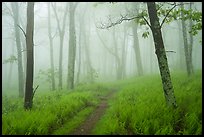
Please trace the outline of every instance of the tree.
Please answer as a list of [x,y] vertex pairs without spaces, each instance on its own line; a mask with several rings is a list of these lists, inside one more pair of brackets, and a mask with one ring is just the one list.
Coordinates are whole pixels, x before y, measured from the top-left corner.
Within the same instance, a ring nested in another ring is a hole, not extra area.
[[[156,5],[155,2],[147,2],[148,11],[150,22],[150,24],[145,17],[148,14],[144,11],[143,11],[136,16],[130,17],[127,16],[129,15],[121,15],[121,18],[117,20],[115,21],[117,22],[112,22],[110,18],[109,21],[111,21],[107,24],[102,24],[101,29],[107,29],[116,25],[120,24],[124,21],[130,21],[136,19],[143,19],[140,21],[140,25],[148,25],[150,28],[152,32],[155,46],[156,53],[158,61],[159,68],[162,81],[163,89],[166,102],[168,106],[177,107],[176,99],[175,99],[173,86],[171,80],[170,73],[167,60],[166,53],[162,36],[161,30],[163,23],[168,19],[166,19],[170,13],[176,6],[175,2],[173,5],[175,5],[170,9],[169,9],[160,25],[159,19],[157,13]],[[146,33],[143,33],[143,37],[147,37],[149,33],[148,32],[144,32]]]
[[19,10],[18,3],[16,2],[12,2],[11,5],[13,13],[14,24],[15,32],[16,42],[17,52],[18,58],[17,56],[18,62],[18,81],[19,93],[19,97],[23,98],[24,94],[24,90],[23,86],[24,86],[23,82],[24,84],[23,71],[22,59],[21,44],[20,35],[18,26],[19,22]]
[[137,28],[138,26],[136,22],[132,27],[133,34],[134,44],[133,46],[135,54],[136,63],[137,65],[138,75],[141,76],[143,75],[143,70],[141,58],[140,52],[139,41],[137,32]]
[[158,60],[158,61],[160,72],[161,77],[163,86],[164,93],[167,105],[170,106],[177,107],[176,100],[174,95],[174,91],[170,75],[169,66],[168,68],[168,63],[167,59],[164,45],[161,32],[161,27],[159,21],[159,19],[157,15],[156,6],[155,2],[147,2],[148,12],[150,20],[150,27],[153,35],[156,53]]
[[51,67],[51,77],[52,89],[50,90],[55,90],[55,83],[54,68],[53,53],[53,38],[55,37],[52,37],[51,32],[51,27],[50,12],[50,3],[48,3],[48,35],[50,43],[50,61],[51,65],[50,63]]
[[[138,75],[141,76],[143,75],[143,68],[141,58],[140,51],[139,42],[137,30],[138,28],[138,23],[134,23],[134,25],[132,25],[132,29],[134,42],[133,48],[134,48],[136,63],[137,65]],[[133,4],[136,10],[136,14],[138,14],[138,10],[139,4],[137,3],[135,3]]]
[[[86,58],[87,72],[87,81],[90,81],[88,82],[93,83],[94,81],[94,73],[95,71],[93,67],[92,66],[90,56],[89,42],[90,30],[90,26],[86,32],[86,27],[85,29],[83,25],[82,27],[82,30],[84,41],[85,54]],[[81,22],[84,22],[84,20],[83,16],[82,19],[83,21]]]
[[33,47],[34,43],[33,42],[34,20],[34,2],[27,2],[27,20],[26,35],[26,39],[27,57],[27,62],[26,79],[25,96],[24,104],[24,108],[26,109],[30,109],[32,108],[34,92],[33,91],[33,74],[34,58],[34,54]]
[[70,89],[74,89],[74,74],[75,64],[76,48],[76,42],[75,25],[75,10],[77,6],[78,3],[76,3],[70,2],[69,7],[70,12],[68,13],[70,13],[69,20],[70,20],[69,25],[69,49],[68,53],[69,51],[68,58],[68,69],[67,84],[67,88]]
[[122,59],[121,63],[122,75],[123,80],[126,76],[126,62],[127,52],[127,48],[126,41],[129,41],[125,39],[127,39],[127,28],[128,27],[124,26],[124,33],[122,47]]
[[[193,67],[192,60],[192,56],[193,42],[193,35],[194,34],[190,33],[190,37],[189,46],[189,61],[191,73],[193,73]],[[193,22],[190,18],[189,23],[189,28],[192,28],[193,26]],[[190,2],[190,10],[192,10],[192,8],[193,2]]]
[[54,12],[56,18],[57,24],[58,29],[60,38],[60,52],[59,57],[60,55],[59,60],[59,86],[58,84],[59,89],[62,89],[62,63],[63,57],[62,59],[63,55],[63,48],[64,36],[65,32],[66,20],[68,12],[68,4],[66,4],[66,8],[64,13],[63,20],[62,29],[60,26],[60,22],[56,9],[56,5],[52,4],[52,5]]
[[[180,4],[175,4],[175,6],[169,11],[165,9],[160,8],[159,13],[161,15],[167,14],[166,13],[166,12],[169,14],[165,15],[165,20],[163,20],[162,25],[164,22],[169,23],[175,20],[181,20],[182,26],[183,40],[185,57],[186,67],[188,76],[190,76],[193,72],[192,58],[192,54],[193,36],[194,36],[199,33],[197,32],[202,29],[202,12],[197,11],[192,9],[192,2],[188,3],[185,3],[190,5],[190,7],[189,9],[185,9],[184,7],[184,3],[182,2],[178,3]],[[190,40],[188,43],[188,36],[187,29],[186,20],[189,20],[189,31],[188,31],[190,35]],[[176,5],[180,5],[180,8],[176,9],[173,10],[173,9]]]
[[[186,20],[182,19],[182,30],[183,34],[184,46],[185,55],[186,67],[188,76],[190,76],[192,72],[191,69],[190,61],[189,54],[189,47],[188,49],[189,45],[188,47],[187,33],[185,21]],[[181,17],[184,18],[184,14],[185,13],[181,12]],[[182,2],[181,3],[181,8],[184,8],[184,6]]]
[[[82,48],[81,45],[82,41],[81,43],[82,39],[82,26],[83,24],[82,23],[84,22],[80,21],[79,26],[80,30],[79,28],[79,40],[78,44],[79,42],[78,47],[78,67],[76,81],[76,85],[79,84],[80,80],[81,66],[81,53],[82,55],[81,48]],[[83,12],[82,16],[79,18],[82,18],[83,17],[85,12]]]
[[112,48],[108,46],[107,45],[100,35],[98,31],[96,30],[97,35],[102,44],[107,51],[113,56],[114,56],[115,62],[114,60],[116,68],[115,70],[116,74],[116,79],[118,80],[122,78],[121,62],[118,52],[118,47],[116,46],[118,46],[115,34],[115,28],[113,28],[113,34],[112,32],[113,36],[112,34],[113,38],[113,46],[114,50],[110,49]]

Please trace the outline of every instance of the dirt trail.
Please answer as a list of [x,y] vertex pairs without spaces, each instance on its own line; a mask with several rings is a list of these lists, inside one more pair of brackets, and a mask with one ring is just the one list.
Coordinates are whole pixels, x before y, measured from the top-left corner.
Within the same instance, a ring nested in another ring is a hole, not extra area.
[[96,126],[95,125],[99,120],[104,113],[106,109],[108,106],[108,99],[110,99],[114,93],[116,91],[111,91],[109,94],[104,97],[100,97],[101,101],[94,111],[94,112],[91,113],[89,117],[88,115],[88,118],[79,126],[81,127],[76,128],[73,133],[70,134],[72,135],[91,135],[91,133],[92,129]]

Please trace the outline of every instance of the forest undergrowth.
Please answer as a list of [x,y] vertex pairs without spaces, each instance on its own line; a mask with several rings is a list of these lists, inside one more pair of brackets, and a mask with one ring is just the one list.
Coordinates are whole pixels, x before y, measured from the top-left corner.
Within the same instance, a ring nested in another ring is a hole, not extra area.
[[107,112],[99,122],[93,132],[93,134],[112,134],[127,135],[131,134],[140,135],[201,135],[202,133],[202,76],[201,72],[196,72],[196,74],[190,77],[183,73],[172,73],[172,79],[174,87],[178,107],[175,109],[168,108],[166,105],[164,96],[162,88],[161,80],[159,75],[141,77],[136,79],[134,78],[130,80],[125,81],[126,84],[124,86],[115,97],[109,103],[110,107]]
[[81,124],[95,108],[99,102],[99,98],[105,95],[114,89],[118,91],[109,103],[109,107],[104,115],[96,125],[92,134],[117,134],[121,135],[128,134],[134,134],[138,135],[147,134],[188,134],[192,135],[197,134],[202,134],[202,75],[200,71],[195,73],[195,75],[188,77],[183,73],[172,73],[172,79],[175,91],[175,94],[178,106],[175,110],[171,109],[166,106],[162,88],[161,80],[159,75],[152,75],[135,78],[109,83],[103,83],[88,85],[89,84],[79,86],[73,91],[52,91],[45,93],[36,93],[33,102],[33,110],[25,111],[23,107],[23,99],[5,96],[2,97],[2,134],[22,135],[35,134],[33,135],[52,134],[68,134]]

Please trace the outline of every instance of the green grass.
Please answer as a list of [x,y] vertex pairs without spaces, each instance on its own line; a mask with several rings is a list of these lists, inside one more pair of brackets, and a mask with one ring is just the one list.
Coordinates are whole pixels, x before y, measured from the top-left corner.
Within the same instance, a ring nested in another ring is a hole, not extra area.
[[197,134],[202,134],[202,85],[201,72],[197,72],[194,76],[188,78],[184,73],[172,73],[172,79],[175,91],[175,94],[178,105],[177,109],[173,110],[167,107],[165,102],[160,76],[158,75],[135,78],[125,81],[125,85],[114,98],[109,102],[110,106],[106,113],[98,123],[93,131],[93,134],[117,134],[122,135],[126,134],[147,135],[152,135],[181,134],[188,134],[192,135]]
[[41,93],[37,93],[34,98],[33,103],[33,108],[29,111],[25,111],[23,107],[23,99],[19,99],[14,97],[10,98],[5,96],[3,97],[2,106],[2,135],[26,135],[32,134],[36,135],[51,134],[65,134],[64,130],[58,128],[62,128],[65,126],[67,130],[67,133],[72,130],[78,125],[86,118],[88,114],[92,112],[94,107],[99,103],[97,97],[101,96],[106,94],[108,89],[107,87],[103,87],[99,84],[94,84],[91,86],[87,86],[87,88],[80,87],[80,86],[73,91],[60,91]]
[[78,127],[87,117],[94,109],[93,107],[88,107],[86,108],[81,111],[75,116],[64,124],[63,127],[60,128],[52,133],[55,135],[65,135],[69,134],[74,131],[74,129]]
[[29,111],[25,111],[23,107],[23,100],[13,96],[11,97],[3,96],[2,101],[2,135],[34,135],[55,134],[53,135],[62,134],[69,134],[83,122],[87,117],[92,112],[99,102],[99,98],[105,95],[112,90],[116,90],[118,91],[109,103],[109,108],[107,109],[105,114],[100,120],[93,131],[93,134],[117,134],[121,135],[132,134],[140,135],[147,134],[155,135],[168,134],[188,134],[192,135],[197,134],[202,134],[202,84],[201,73],[200,71],[191,77],[187,77],[185,73],[172,73],[172,79],[178,108],[174,110],[170,109],[166,105],[162,87],[161,79],[159,75],[153,75],[136,78],[131,78],[126,80],[122,80],[109,83],[89,84],[81,84],[73,91],[62,90],[64,91],[36,92],[33,102],[33,108]]

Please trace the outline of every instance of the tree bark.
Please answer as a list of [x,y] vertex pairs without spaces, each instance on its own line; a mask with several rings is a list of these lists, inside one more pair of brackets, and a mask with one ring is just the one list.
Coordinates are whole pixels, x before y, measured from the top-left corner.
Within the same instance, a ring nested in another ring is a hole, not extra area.
[[48,3],[48,35],[50,43],[50,58],[51,72],[51,78],[52,88],[50,89],[55,90],[55,80],[54,71],[54,67],[53,52],[53,39],[51,35],[51,27],[50,12],[50,3]]
[[76,4],[78,3],[73,4],[71,1],[69,7],[70,11],[70,15],[69,30],[70,28],[69,33],[69,47],[68,64],[68,69],[67,84],[67,88],[70,89],[74,89],[74,76],[75,64],[76,48],[76,42],[75,25],[75,14]]
[[34,43],[33,42],[34,20],[34,2],[27,2],[27,21],[26,34],[26,38],[27,56],[27,62],[26,79],[25,95],[24,108],[26,109],[30,109],[32,108],[33,90],[33,73],[34,59],[33,55],[34,55],[33,47]]
[[23,76],[23,72],[22,57],[21,46],[20,35],[18,26],[19,22],[19,10],[18,3],[16,2],[12,2],[11,5],[14,17],[14,26],[15,30],[16,44],[17,48],[18,62],[18,81],[19,93],[19,97],[23,98],[24,94],[24,90],[23,85],[24,81]]
[[156,53],[158,60],[159,67],[160,71],[160,73],[162,81],[164,94],[166,101],[166,102],[168,106],[177,107],[176,100],[174,95],[174,91],[170,75],[169,66],[168,68],[168,63],[167,59],[164,45],[162,37],[160,25],[158,16],[157,15],[156,6],[155,2],[147,2],[148,12],[150,20],[151,28],[150,26],[153,36],[155,45]]

